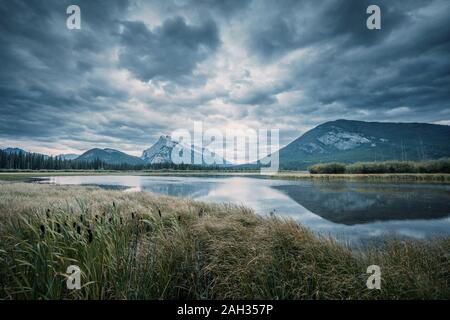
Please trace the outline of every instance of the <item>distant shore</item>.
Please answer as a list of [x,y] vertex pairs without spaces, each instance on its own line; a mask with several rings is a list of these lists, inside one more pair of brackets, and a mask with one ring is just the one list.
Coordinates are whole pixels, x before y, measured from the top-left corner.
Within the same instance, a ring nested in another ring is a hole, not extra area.
[[268,177],[275,179],[304,180],[328,180],[332,181],[336,180],[357,181],[382,182],[425,182],[446,183],[450,183],[450,174],[438,174],[408,173],[367,174],[311,174],[307,172],[285,171],[279,171],[281,172]]
[[30,178],[36,177],[59,176],[96,175],[116,175],[123,176],[127,175],[142,176],[239,176],[244,176],[275,179],[298,180],[313,180],[324,181],[328,180],[333,181],[356,181],[379,182],[415,182],[438,183],[450,183],[450,174],[442,173],[444,174],[435,173],[431,174],[417,173],[359,174],[311,174],[306,171],[279,171],[278,173],[270,175],[261,175],[258,170],[248,171],[235,171],[189,170],[149,170],[137,171],[91,170],[69,171],[48,170],[48,171],[41,170],[39,171],[0,171],[0,181],[23,181]]

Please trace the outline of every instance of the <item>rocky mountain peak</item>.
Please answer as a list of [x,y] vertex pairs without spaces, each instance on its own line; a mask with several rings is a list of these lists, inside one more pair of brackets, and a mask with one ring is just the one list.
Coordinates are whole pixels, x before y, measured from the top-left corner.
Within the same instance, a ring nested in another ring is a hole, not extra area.
[[166,163],[172,163],[171,157],[171,153],[173,149],[177,142],[173,141],[170,136],[166,135],[162,135],[154,145],[147,149],[143,151],[141,158],[143,160],[147,163],[153,164]]

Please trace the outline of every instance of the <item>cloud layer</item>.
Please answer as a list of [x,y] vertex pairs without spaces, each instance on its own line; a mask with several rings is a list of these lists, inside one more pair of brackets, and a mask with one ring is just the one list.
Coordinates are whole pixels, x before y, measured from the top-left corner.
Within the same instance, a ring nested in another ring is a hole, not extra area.
[[[82,30],[66,29],[66,9],[73,1],[4,0],[0,5],[0,60],[2,64],[0,75],[0,147],[19,146],[35,151],[56,154],[62,152],[79,152],[94,147],[112,147],[138,155],[142,149],[152,144],[159,136],[180,128],[192,129],[193,121],[203,121],[206,128],[281,128],[282,145],[289,142],[306,130],[325,121],[341,118],[368,120],[450,123],[450,41],[449,2],[444,0],[372,1],[329,0],[318,3],[312,0],[194,1],[183,0],[163,1],[120,0],[116,1],[76,1],[81,8]],[[366,9],[369,4],[379,4],[382,14],[382,30],[366,29]]]

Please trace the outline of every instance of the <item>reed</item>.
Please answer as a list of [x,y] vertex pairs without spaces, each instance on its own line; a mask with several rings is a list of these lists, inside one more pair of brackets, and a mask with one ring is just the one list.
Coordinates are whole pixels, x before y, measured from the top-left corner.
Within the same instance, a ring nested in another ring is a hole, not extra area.
[[310,166],[307,170],[312,174],[392,174],[398,174],[409,173],[413,174],[450,173],[450,159],[442,159],[438,160],[420,161],[416,162],[400,161],[370,162],[359,162],[351,164],[335,163],[321,163]]
[[[355,251],[327,237],[319,237],[293,221],[276,217],[261,217],[244,207],[225,204],[216,205],[169,197],[162,197],[149,194],[102,190],[97,188],[53,186],[16,183],[0,185],[0,298],[5,299],[415,299],[450,299],[450,242],[448,238],[420,241],[387,240],[384,245]],[[82,272],[82,290],[67,290],[65,271],[69,265],[78,265]],[[368,290],[366,268],[372,264],[378,264],[382,270],[382,290]]]

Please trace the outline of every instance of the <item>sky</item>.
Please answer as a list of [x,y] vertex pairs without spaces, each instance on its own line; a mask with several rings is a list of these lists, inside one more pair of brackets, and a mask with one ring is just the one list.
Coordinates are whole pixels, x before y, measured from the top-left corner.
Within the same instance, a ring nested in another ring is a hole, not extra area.
[[[280,129],[280,145],[285,145],[310,129],[324,122],[339,119],[450,124],[450,2],[446,0],[324,0],[221,0],[162,0],[158,1],[120,0],[13,0],[0,2],[0,147],[20,147],[26,150],[54,155],[62,153],[81,153],[93,147],[117,149],[138,156],[161,136],[178,129],[193,130],[194,121],[202,121],[205,129]],[[370,30],[366,28],[367,8],[371,3],[381,7],[381,30]],[[81,30],[71,30],[66,27],[67,6],[77,4],[81,10]]]

